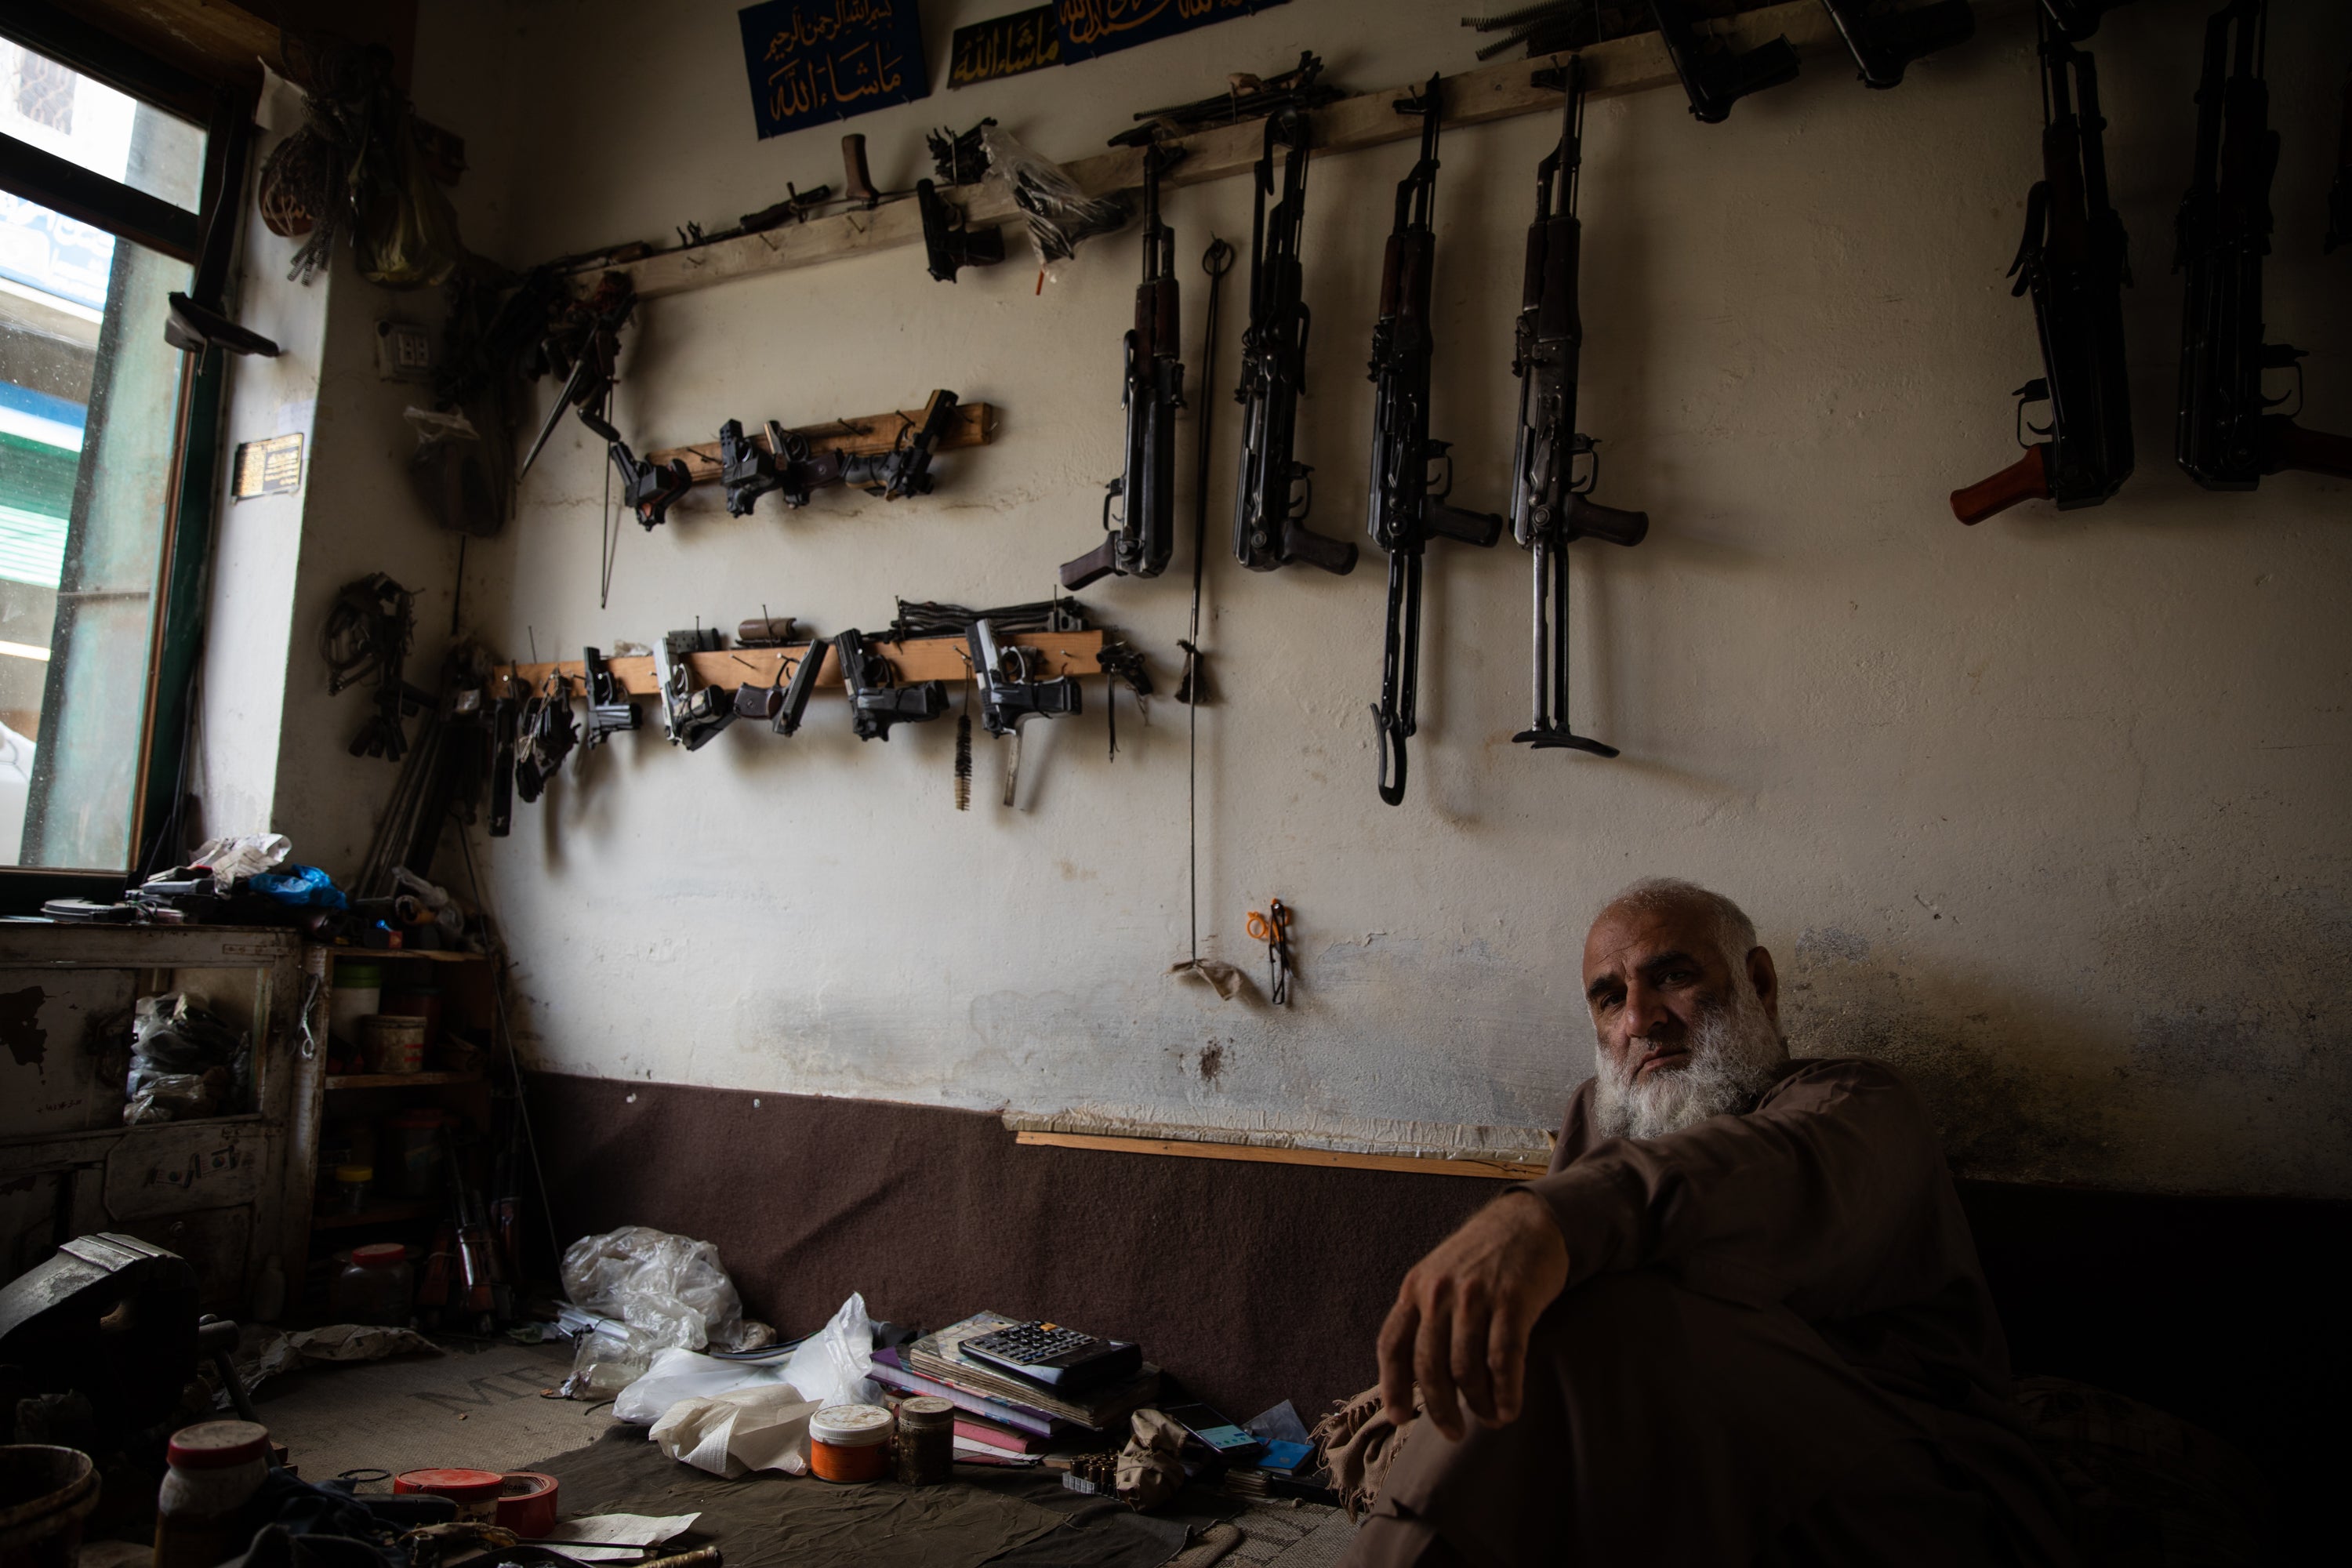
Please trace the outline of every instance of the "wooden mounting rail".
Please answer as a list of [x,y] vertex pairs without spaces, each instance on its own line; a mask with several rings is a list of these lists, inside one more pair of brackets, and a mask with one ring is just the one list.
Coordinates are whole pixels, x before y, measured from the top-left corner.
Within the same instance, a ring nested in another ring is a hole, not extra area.
[[[584,265],[580,272],[616,270],[629,274],[639,297],[649,299],[864,253],[916,245],[924,237],[917,202],[908,199],[614,264]],[[1501,61],[1446,77],[1441,85],[1445,129],[1559,110],[1559,89],[1536,87],[1531,78],[1554,59]],[[1342,99],[1312,113],[1313,156],[1353,151],[1419,136],[1419,120],[1395,112],[1394,104],[1423,85],[1417,82]],[[1744,49],[1782,36],[1801,56],[1843,55],[1845,46],[1820,0],[1790,1],[1699,26],[1731,47]],[[1680,85],[1661,37],[1652,31],[1604,42],[1580,51],[1588,97],[1605,98]],[[1263,153],[1263,122],[1255,120],[1170,140],[1187,155],[1162,177],[1163,186],[1185,186],[1248,173]],[[1129,147],[1087,156],[1063,166],[1090,196],[1139,188],[1143,149]],[[999,226],[1020,216],[1001,181],[939,190],[974,227]],[[2037,0],[1974,0],[1980,24],[2027,8]]]
[[1547,1174],[1547,1165],[1490,1158],[1392,1155],[1328,1150],[1020,1130],[1015,1135],[1015,1143],[1162,1156],[1292,1164],[1517,1181],[1526,1181]]
[[[735,647],[688,656],[690,668],[699,685],[729,687],[772,685],[796,667],[809,645],[803,643],[776,647]],[[871,648],[884,657],[902,684],[937,679],[960,682],[969,672],[966,641],[961,637],[930,637],[898,642],[869,642]],[[1107,637],[1101,630],[1069,633],[1016,634],[999,640],[1040,650],[1045,656],[1038,678],[1100,673],[1098,656]],[[607,664],[629,696],[660,696],[657,658],[650,655],[609,658]],[[513,677],[534,692],[558,669],[577,682],[585,678],[583,661],[501,664],[494,668],[493,678]],[[843,686],[838,656],[830,647],[817,678],[820,688]]]
[[[814,452],[837,451],[858,455],[886,454],[897,449],[904,431],[919,426],[925,412],[919,408],[838,420],[796,428],[793,433],[805,439]],[[986,402],[959,403],[952,411],[953,422],[935,445],[935,451],[992,444],[999,426],[998,408]],[[656,467],[676,459],[684,460],[695,483],[715,482],[721,475],[719,442],[710,442],[656,450],[646,456]],[[763,427],[752,434],[752,442],[763,452],[771,450]]]

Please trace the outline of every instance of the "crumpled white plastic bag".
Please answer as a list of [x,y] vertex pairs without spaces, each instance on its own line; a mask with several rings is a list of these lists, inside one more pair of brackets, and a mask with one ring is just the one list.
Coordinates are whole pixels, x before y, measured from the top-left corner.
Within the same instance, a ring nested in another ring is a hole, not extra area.
[[671,1348],[656,1352],[646,1372],[625,1386],[616,1396],[612,1412],[616,1419],[639,1425],[655,1424],[681,1401],[716,1397],[739,1391],[789,1383],[786,1360],[751,1363],[728,1360],[688,1350]]
[[654,1336],[657,1344],[699,1349],[741,1319],[741,1300],[719,1261],[715,1245],[641,1226],[628,1226],[613,1232],[583,1237],[566,1249],[561,1271],[568,1298],[589,1312],[614,1318]]
[[775,1469],[796,1475],[806,1473],[806,1435],[810,1417],[824,1405],[804,1398],[789,1384],[770,1384],[714,1396],[680,1399],[652,1427],[648,1436],[670,1458],[722,1478],[734,1479],[752,1469]]
[[608,1319],[582,1339],[565,1391],[569,1396],[612,1393],[641,1376],[656,1352],[670,1346],[699,1351],[708,1343],[733,1349],[745,1338],[740,1300],[712,1244],[640,1226],[577,1239],[564,1253],[561,1273],[569,1300],[587,1313]]
[[879,1404],[880,1392],[868,1377],[872,1363],[872,1323],[860,1293],[852,1293],[821,1332],[805,1341],[782,1363],[745,1364],[675,1350],[657,1357],[651,1371],[622,1393],[614,1410],[621,1420],[642,1421],[652,1408],[661,1410],[648,1435],[667,1456],[722,1477],[737,1477],[748,1469],[777,1469],[794,1476],[807,1473],[807,1420],[819,1409],[836,1404]]

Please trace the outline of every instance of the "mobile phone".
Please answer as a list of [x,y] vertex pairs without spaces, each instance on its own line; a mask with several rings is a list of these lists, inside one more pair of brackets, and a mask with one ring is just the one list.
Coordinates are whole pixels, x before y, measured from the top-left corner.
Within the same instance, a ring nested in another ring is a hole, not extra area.
[[1206,1405],[1196,1403],[1166,1406],[1162,1412],[1223,1458],[1244,1458],[1255,1454],[1262,1446],[1259,1439]]

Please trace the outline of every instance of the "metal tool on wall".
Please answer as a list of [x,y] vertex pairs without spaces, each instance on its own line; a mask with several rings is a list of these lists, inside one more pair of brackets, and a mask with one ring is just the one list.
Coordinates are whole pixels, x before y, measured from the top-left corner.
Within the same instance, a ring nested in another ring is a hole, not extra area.
[[1251,939],[1265,943],[1269,971],[1268,999],[1276,1006],[1288,1006],[1294,965],[1289,947],[1289,931],[1294,918],[1291,910],[1280,899],[1273,899],[1265,913],[1251,910],[1246,917],[1246,929]]
[[1706,37],[1694,26],[1681,0],[1649,0],[1651,15],[1687,95],[1692,114],[1703,123],[1719,123],[1728,117],[1732,105],[1741,98],[1796,79],[1801,61],[1784,35],[1743,50],[1727,47]]
[[1888,89],[1899,85],[1908,64],[1968,40],[1975,32],[1975,17],[1969,0],[1937,0],[1936,4],[1891,15],[1870,15],[1862,0],[1821,0],[1854,58],[1862,83],[1874,89]]

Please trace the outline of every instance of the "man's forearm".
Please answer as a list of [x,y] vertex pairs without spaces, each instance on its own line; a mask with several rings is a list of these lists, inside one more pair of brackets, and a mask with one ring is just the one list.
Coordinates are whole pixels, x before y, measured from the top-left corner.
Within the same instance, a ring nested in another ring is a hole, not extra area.
[[1866,1268],[1900,1241],[1944,1173],[1931,1123],[1916,1095],[1892,1073],[1863,1064],[1824,1064],[1777,1090],[1771,1103],[1748,1115],[1717,1117],[1657,1139],[1607,1142],[1565,1168],[1523,1187],[1548,1205],[1568,1247],[1570,1287],[1603,1271],[1665,1265],[1713,1294],[1751,1301],[1779,1300]]

